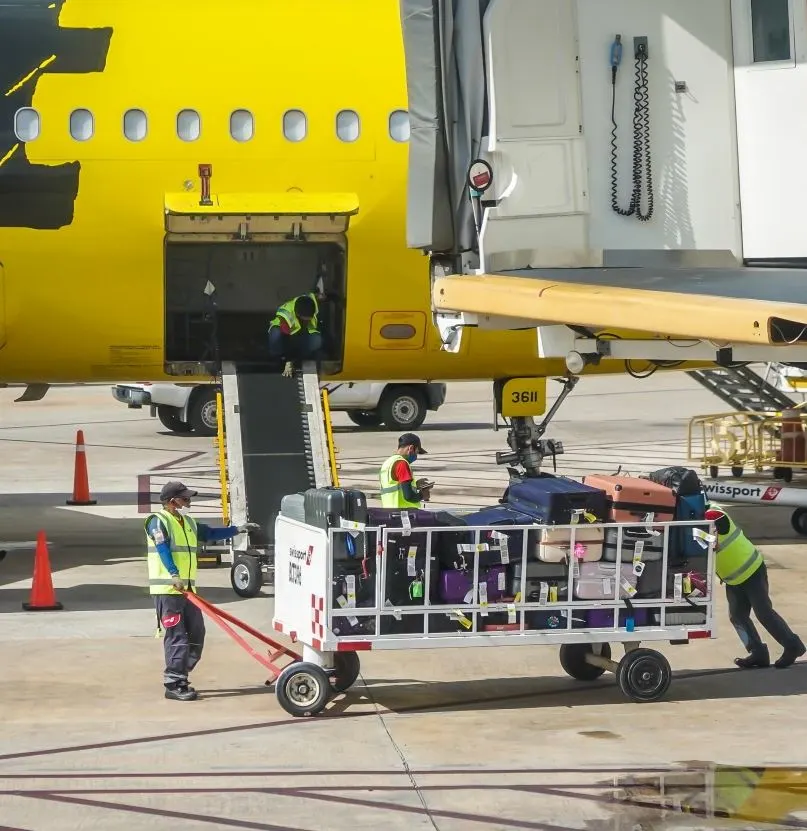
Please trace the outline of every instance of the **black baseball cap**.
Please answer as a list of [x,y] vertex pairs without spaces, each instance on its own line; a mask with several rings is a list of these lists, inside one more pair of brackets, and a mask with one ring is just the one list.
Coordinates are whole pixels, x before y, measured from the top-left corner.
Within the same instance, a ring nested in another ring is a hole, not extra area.
[[427,454],[427,451],[422,446],[419,436],[413,433],[406,433],[401,435],[398,442],[398,447],[405,447],[411,445],[415,447],[418,454]]
[[179,498],[190,498],[197,495],[199,492],[190,489],[180,481],[173,480],[166,483],[161,490],[160,495],[160,501],[164,503],[172,499]]

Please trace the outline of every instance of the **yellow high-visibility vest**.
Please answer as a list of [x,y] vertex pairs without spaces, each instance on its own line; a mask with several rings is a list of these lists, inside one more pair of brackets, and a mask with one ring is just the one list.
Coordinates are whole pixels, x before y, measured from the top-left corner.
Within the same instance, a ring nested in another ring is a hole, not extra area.
[[145,523],[147,546],[147,558],[149,591],[151,595],[181,594],[173,585],[173,578],[163,564],[154,541],[147,532],[148,524],[154,516],[158,517],[169,533],[168,540],[173,558],[182,580],[190,590],[195,591],[197,568],[197,556],[198,538],[197,525],[194,519],[188,516],[183,517],[183,524],[169,511],[163,510],[146,518]]
[[381,502],[383,508],[397,509],[414,508],[418,510],[421,506],[421,502],[411,502],[406,499],[403,490],[402,483],[396,481],[392,475],[393,467],[397,462],[402,461],[409,465],[408,461],[402,456],[398,454],[394,454],[383,463],[379,473]]
[[756,547],[735,524],[726,512],[714,503],[710,503],[710,508],[722,511],[729,523],[729,531],[725,534],[718,534],[718,541],[716,555],[716,574],[726,585],[738,585],[746,581],[761,567],[764,562],[762,555]]
[[[279,326],[281,321],[285,321],[289,328],[291,336],[297,333],[303,328],[296,314],[295,308],[297,300],[305,294],[290,300],[278,307],[276,315],[270,323],[270,328],[274,326]],[[318,302],[314,293],[309,293],[307,296],[313,300],[315,312],[313,317],[309,322],[307,326],[307,332],[311,334],[318,332]]]

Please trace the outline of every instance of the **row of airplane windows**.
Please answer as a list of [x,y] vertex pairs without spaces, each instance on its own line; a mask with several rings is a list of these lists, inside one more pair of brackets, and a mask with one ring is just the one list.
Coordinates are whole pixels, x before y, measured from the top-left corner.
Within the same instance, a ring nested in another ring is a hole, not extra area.
[[[37,110],[32,108],[22,108],[16,112],[14,119],[14,133],[20,142],[32,142],[40,136],[42,120]],[[335,132],[338,139],[346,143],[357,142],[361,133],[361,118],[355,110],[340,110],[335,117]],[[235,141],[249,142],[255,135],[255,119],[250,110],[238,109],[232,112],[229,119],[229,134]],[[301,142],[308,136],[308,118],[303,110],[293,109],[284,113],[282,120],[282,132],[285,138],[292,142]],[[138,109],[129,109],[123,114],[123,134],[128,141],[136,142],[143,141],[148,135],[148,117],[145,111]],[[95,130],[95,118],[89,109],[76,109],[71,112],[69,119],[69,134],[75,141],[87,141],[93,137]],[[191,109],[183,109],[177,114],[176,131],[178,138],[187,142],[195,141],[201,137],[202,121],[199,112]],[[388,117],[388,135],[395,142],[408,142],[410,135],[410,121],[408,112],[404,110],[393,110]]]

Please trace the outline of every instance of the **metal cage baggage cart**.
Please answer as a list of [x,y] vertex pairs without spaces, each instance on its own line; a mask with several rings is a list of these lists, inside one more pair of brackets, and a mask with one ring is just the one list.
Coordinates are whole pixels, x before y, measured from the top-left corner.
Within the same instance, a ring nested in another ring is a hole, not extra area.
[[[549,526],[534,525],[476,527],[365,527],[347,521],[326,531],[280,515],[276,522],[276,568],[274,629],[303,645],[302,661],[287,666],[276,680],[276,693],[283,709],[295,716],[309,716],[322,711],[335,691],[330,679],[338,665],[341,691],[350,686],[360,674],[359,652],[369,650],[486,647],[518,645],[559,645],[562,668],[573,678],[592,681],[607,671],[613,672],[624,695],[637,702],[659,700],[671,684],[671,667],[663,654],[640,644],[662,642],[677,644],[716,636],[714,609],[714,525],[705,521],[665,522],[598,523],[605,533],[616,537],[617,562],[602,562],[604,574],[614,567],[603,589],[606,599],[576,599],[584,569],[598,564],[584,562],[577,549],[576,533],[587,525]],[[563,528],[569,534],[565,598],[541,591],[539,596],[525,599],[528,564],[536,562],[537,540],[550,531],[554,541]],[[434,581],[441,579],[436,553],[447,538],[466,559],[469,591],[462,602],[444,602],[434,593]],[[703,585],[693,591],[685,560],[679,564],[669,542],[686,527],[701,541]],[[520,562],[520,591],[511,596],[493,589],[489,574],[481,574],[481,558],[497,547],[507,569]],[[387,574],[395,566],[394,551],[404,560],[409,577],[422,583],[409,602],[394,604],[387,599]],[[349,548],[336,536],[366,534],[361,562],[335,562],[331,553]],[[631,590],[630,569],[640,572],[653,565],[660,576],[658,596],[638,596],[639,577]],[[664,542],[659,563],[643,562],[641,545],[629,540],[651,537]],[[611,626],[590,626],[589,616],[611,610]],[[626,653],[618,662],[611,659],[611,643],[623,643]],[[537,618],[544,623],[547,614],[559,628],[531,628]],[[426,540],[425,550],[406,541],[415,537]],[[513,533],[521,531],[519,551],[512,548]],[[625,539],[633,551],[630,562],[625,562]],[[412,626],[400,623],[414,615]]]

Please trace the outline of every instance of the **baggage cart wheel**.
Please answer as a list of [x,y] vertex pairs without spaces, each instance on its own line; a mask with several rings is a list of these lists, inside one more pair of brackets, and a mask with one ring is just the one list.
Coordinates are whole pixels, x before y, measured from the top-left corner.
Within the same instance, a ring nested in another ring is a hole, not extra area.
[[235,560],[231,568],[231,584],[233,589],[239,596],[247,598],[257,596],[260,591],[263,582],[262,571],[258,559],[251,555],[240,555]]
[[711,479],[717,479],[719,474],[719,469],[717,465],[713,465],[709,467],[709,474]]
[[347,690],[354,684],[358,677],[360,672],[360,660],[357,652],[337,652],[333,654],[334,664],[334,672],[331,678],[331,683],[335,692],[343,692]]
[[305,662],[296,662],[283,669],[275,684],[276,696],[281,707],[293,717],[306,717],[318,714],[325,708],[332,693],[331,682],[325,670],[316,664]]
[[731,466],[731,473],[734,478],[742,478],[744,471],[744,466]]
[[799,508],[793,511],[791,518],[791,524],[794,530],[800,535],[807,536],[807,508]]
[[[586,655],[595,654],[593,644],[583,643],[561,644],[560,651],[560,662],[563,669],[570,677],[582,681],[593,681],[605,673],[605,668],[589,663],[586,659]],[[599,656],[606,659],[611,659],[611,651],[608,643],[601,643]]]
[[793,477],[793,472],[792,468],[782,467],[774,467],[773,472],[773,476],[775,479],[784,481],[787,483],[791,482]]
[[628,652],[619,662],[616,675],[619,687],[627,698],[640,703],[659,700],[668,691],[672,678],[672,671],[666,657],[655,650],[644,648],[639,648]]

